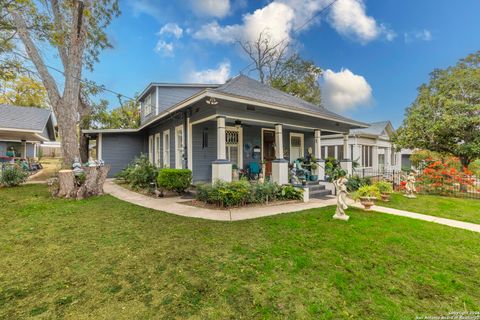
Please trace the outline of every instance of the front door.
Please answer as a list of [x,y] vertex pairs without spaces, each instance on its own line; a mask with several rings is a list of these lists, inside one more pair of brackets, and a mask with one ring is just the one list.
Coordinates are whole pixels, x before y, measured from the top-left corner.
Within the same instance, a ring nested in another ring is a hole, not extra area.
[[266,163],[266,171],[265,176],[271,176],[272,167],[272,163],[271,163],[275,158],[275,132],[274,130],[270,130],[264,129],[263,132],[263,144],[262,149],[263,155],[263,159]]

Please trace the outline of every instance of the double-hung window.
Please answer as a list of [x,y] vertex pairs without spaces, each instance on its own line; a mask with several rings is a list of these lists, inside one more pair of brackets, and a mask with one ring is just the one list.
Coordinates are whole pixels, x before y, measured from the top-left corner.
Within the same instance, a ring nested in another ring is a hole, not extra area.
[[163,167],[168,168],[170,167],[170,130],[165,130],[163,133]]
[[183,125],[182,125],[175,127],[175,168],[180,169],[183,167],[184,151],[184,130]]

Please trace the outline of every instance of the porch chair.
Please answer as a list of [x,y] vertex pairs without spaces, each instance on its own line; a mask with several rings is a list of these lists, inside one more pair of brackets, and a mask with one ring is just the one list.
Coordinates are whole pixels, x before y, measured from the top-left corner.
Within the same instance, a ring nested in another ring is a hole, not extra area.
[[249,175],[249,179],[258,179],[259,177],[260,171],[260,167],[258,163],[256,162],[250,162],[248,166]]
[[302,165],[300,161],[298,160],[297,159],[294,163],[296,175],[299,179],[309,180],[310,172],[302,167]]

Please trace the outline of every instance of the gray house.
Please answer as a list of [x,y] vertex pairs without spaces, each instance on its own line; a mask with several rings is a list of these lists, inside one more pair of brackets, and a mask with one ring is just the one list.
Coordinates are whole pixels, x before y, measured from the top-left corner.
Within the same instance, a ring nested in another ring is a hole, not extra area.
[[[160,167],[187,168],[192,170],[194,183],[214,181],[218,179],[228,181],[232,180],[232,164],[242,169],[265,160],[266,166],[266,175],[278,183],[288,183],[288,164],[310,152],[321,162],[321,146],[323,137],[333,134],[348,134],[351,129],[368,127],[368,125],[336,114],[328,110],[268,86],[245,76],[241,75],[231,79],[222,85],[152,83],[141,93],[139,100],[141,107],[141,126],[137,129],[121,129],[85,130],[84,135],[96,140],[97,156],[113,167],[109,175],[114,175],[126,166],[134,157],[143,153],[148,154],[150,161]],[[351,170],[350,150],[346,144],[342,165]],[[323,179],[322,164],[317,173]]]
[[0,157],[5,157],[13,153],[16,157],[25,158],[37,157],[40,143],[55,140],[55,134],[52,113],[49,109],[32,107],[24,107],[9,105],[0,105]]

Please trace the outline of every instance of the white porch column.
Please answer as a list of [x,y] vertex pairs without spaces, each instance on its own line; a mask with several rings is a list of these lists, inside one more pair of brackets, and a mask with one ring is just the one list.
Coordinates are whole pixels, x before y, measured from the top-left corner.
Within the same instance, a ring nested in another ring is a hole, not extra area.
[[283,158],[283,126],[280,124],[275,124],[275,144],[276,146],[275,151],[275,155],[276,159],[272,161],[272,181],[278,183],[279,185],[288,184],[288,161]]
[[385,169],[390,170],[391,168],[391,150],[392,152],[391,148],[387,147],[385,150]]
[[226,150],[225,121],[225,117],[219,116],[217,119],[217,158],[212,164],[212,182],[219,180],[230,182],[232,181],[232,165],[226,158]]
[[323,158],[321,152],[321,130],[319,129],[315,129],[314,132],[314,155],[317,161],[318,169],[314,170],[314,174],[318,176],[318,180],[322,180],[321,181],[325,180],[325,160],[321,159]]
[[373,147],[372,145],[372,166],[373,170],[379,170],[378,153],[378,146],[374,145]]
[[346,171],[348,176],[353,174],[353,168],[351,156],[350,151],[349,140],[349,136],[348,134],[344,134],[343,139],[343,159],[340,159],[340,162],[342,169]]

